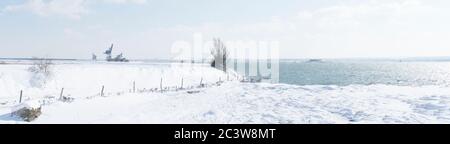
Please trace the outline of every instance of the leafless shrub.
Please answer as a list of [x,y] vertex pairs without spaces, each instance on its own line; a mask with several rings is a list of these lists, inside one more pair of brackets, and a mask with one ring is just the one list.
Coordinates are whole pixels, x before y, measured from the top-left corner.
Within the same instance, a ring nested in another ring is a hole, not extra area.
[[52,73],[51,68],[53,64],[51,60],[50,59],[40,58],[33,58],[33,62],[32,66],[28,68],[28,70],[32,75],[30,81],[30,82],[33,86],[37,86],[40,87],[44,84],[45,84],[49,77],[51,77]]
[[[65,96],[63,96],[60,100],[63,102],[70,103],[74,101],[75,99],[71,97]],[[119,93],[118,95],[120,95]]]
[[52,64],[51,60],[43,58],[33,58],[33,63],[32,65],[28,70],[33,73],[43,73],[47,75],[51,75],[50,68]]

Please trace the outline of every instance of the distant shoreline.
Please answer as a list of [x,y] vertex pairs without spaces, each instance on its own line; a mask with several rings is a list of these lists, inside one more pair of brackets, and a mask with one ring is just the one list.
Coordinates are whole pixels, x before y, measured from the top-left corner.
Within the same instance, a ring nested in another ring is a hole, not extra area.
[[[42,58],[0,58],[0,60],[35,60],[40,59]],[[70,59],[54,58],[45,58],[43,59],[51,60],[66,61],[75,61],[80,59]]]

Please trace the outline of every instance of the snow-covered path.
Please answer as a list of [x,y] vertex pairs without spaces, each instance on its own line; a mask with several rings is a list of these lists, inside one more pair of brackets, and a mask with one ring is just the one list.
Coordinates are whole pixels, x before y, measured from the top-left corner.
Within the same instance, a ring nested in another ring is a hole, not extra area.
[[[446,87],[406,87],[381,85],[365,86],[348,86],[344,87],[332,86],[297,86],[277,84],[250,84],[234,82],[228,82],[219,87],[212,87],[204,89],[198,89],[202,92],[195,94],[188,94],[184,91],[165,93],[147,93],[105,97],[98,97],[91,99],[77,100],[72,103],[56,103],[43,107],[43,115],[33,123],[220,123],[264,123],[398,123],[450,123],[450,89]],[[9,121],[2,121],[0,116],[0,123]]]

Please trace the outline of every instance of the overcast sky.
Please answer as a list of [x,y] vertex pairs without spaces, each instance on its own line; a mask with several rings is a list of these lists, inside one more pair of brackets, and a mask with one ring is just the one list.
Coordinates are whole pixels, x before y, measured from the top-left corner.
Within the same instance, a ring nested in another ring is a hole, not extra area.
[[214,37],[220,37],[225,40],[264,40],[279,41],[281,45],[280,58],[337,58],[360,57],[398,57],[421,56],[450,56],[450,1],[446,0],[278,0],[123,0],[0,0],[0,57],[25,57],[40,56],[64,58],[90,58],[92,52],[99,54],[113,42],[117,47],[116,51],[123,51],[126,57],[133,59],[169,58],[171,45],[178,40],[192,41],[194,32],[202,33],[204,38],[208,40]]

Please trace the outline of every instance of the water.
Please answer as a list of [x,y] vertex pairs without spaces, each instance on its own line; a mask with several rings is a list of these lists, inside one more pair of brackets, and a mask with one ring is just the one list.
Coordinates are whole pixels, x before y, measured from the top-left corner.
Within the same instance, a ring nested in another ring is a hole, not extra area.
[[401,61],[361,60],[325,60],[320,62],[296,61],[284,61],[280,62],[280,83],[300,85],[336,85],[340,86],[353,85],[361,85],[384,84],[389,85],[412,86],[435,85],[450,85],[450,62],[434,61]]

